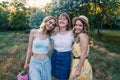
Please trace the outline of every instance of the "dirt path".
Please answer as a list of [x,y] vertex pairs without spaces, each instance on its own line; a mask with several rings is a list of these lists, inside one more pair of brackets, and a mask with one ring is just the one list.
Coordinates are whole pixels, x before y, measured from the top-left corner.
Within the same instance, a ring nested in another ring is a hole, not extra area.
[[98,45],[93,45],[92,43],[92,47],[98,51],[103,52],[101,53],[105,53],[112,57],[114,57],[120,59],[120,55],[116,53],[112,52],[109,51],[105,49],[105,48]]

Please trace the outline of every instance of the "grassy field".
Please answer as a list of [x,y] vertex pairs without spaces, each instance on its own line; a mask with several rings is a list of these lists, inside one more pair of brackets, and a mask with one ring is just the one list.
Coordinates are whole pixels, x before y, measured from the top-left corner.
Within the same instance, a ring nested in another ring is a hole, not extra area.
[[28,34],[26,34],[22,32],[0,32],[0,80],[17,80],[17,77],[16,76],[18,73],[19,72],[23,69],[23,65],[25,60],[25,56],[28,42]]
[[[103,32],[103,36],[101,40],[100,41],[97,37],[96,31],[94,32],[90,32],[90,36],[92,36],[91,38],[92,42],[90,51],[90,55],[89,60],[92,66],[93,70],[94,80],[120,80],[120,61],[120,41],[120,31],[116,31],[104,30]],[[23,68],[28,43],[28,38],[29,34],[27,34],[24,32],[19,32],[15,31],[17,32],[0,32],[0,80],[17,80],[17,75]]]
[[120,54],[120,31],[110,30],[103,30],[102,33],[102,37],[100,40],[97,35],[97,31],[91,32],[90,31],[90,36],[95,40],[100,42],[98,43],[102,42],[103,43],[102,47],[103,46],[108,50],[112,52],[114,52],[118,54]]

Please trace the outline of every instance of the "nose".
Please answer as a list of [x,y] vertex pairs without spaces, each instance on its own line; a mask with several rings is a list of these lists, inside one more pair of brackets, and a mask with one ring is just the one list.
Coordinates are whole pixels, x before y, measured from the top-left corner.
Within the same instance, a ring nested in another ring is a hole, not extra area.
[[54,25],[50,24],[50,27],[53,28],[53,26]]
[[59,20],[60,23],[65,21],[62,19]]
[[79,28],[79,26],[76,26],[76,28]]

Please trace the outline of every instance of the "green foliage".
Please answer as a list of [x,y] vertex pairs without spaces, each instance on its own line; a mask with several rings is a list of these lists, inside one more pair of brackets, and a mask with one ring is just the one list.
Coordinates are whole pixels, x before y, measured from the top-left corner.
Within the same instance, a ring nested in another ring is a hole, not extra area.
[[59,14],[64,12],[68,13],[71,19],[71,21],[73,17],[81,15],[85,15],[89,18],[91,18],[90,23],[91,25],[92,23],[91,27],[92,25],[91,30],[94,26],[93,25],[93,21],[95,16],[90,14],[88,11],[89,10],[91,6],[88,5],[91,5],[87,2],[89,1],[84,0],[86,1],[76,0],[67,0],[63,1],[61,0],[58,2],[53,3],[52,7],[51,5],[51,10],[50,14],[56,16],[57,18]]
[[11,13],[9,19],[9,24],[10,28],[15,30],[15,29],[19,30],[22,29],[26,29],[27,28],[28,18],[29,17],[25,16],[23,12],[19,12],[19,11],[15,13]]
[[[78,16],[82,14],[82,15],[86,15],[90,20],[90,23],[92,27],[90,28],[93,30],[98,27],[98,29],[102,28],[102,24],[101,26],[102,22],[104,24],[109,24],[107,25],[112,26],[113,23],[117,21],[115,20],[119,20],[116,22],[120,22],[120,19],[117,19],[117,18],[120,14],[120,4],[119,0],[106,0],[108,1],[104,0],[59,0],[61,1],[56,1],[56,2],[52,4],[50,12],[52,16],[53,15],[57,17],[58,17],[59,14],[63,12],[64,12],[68,13],[71,19],[75,16]],[[98,19],[99,17],[100,19],[100,20]]]
[[25,6],[22,2],[18,1],[13,1],[15,2],[11,2],[9,3],[10,7],[13,7],[11,8],[10,8],[9,21],[9,25],[10,27],[8,28],[15,30],[15,29],[19,30],[22,29],[22,30],[27,28],[28,26],[28,17],[26,13],[27,10],[26,10]]
[[0,5],[0,31],[6,31],[8,26],[8,16],[9,12],[6,10],[5,5],[1,4]]
[[[120,9],[119,11],[120,7],[120,1],[118,0],[106,0],[108,1],[104,0],[102,0],[96,3],[97,6],[98,4],[98,6],[101,10],[101,14],[100,12],[99,16],[103,17],[104,21],[104,24],[107,24],[109,27],[110,28],[114,27],[114,25],[111,25],[114,24],[116,21],[117,23],[120,22],[120,18],[119,20],[118,17],[120,14]],[[101,21],[100,19],[99,23]],[[96,15],[98,15],[97,13]]]
[[[115,21],[112,25],[114,29],[116,29],[120,30],[120,21]],[[116,18],[120,20],[120,15]]]
[[29,19],[29,27],[32,28],[39,28],[39,27],[45,16],[46,16],[44,12],[40,11],[34,11],[36,12],[32,12]]
[[28,27],[28,15],[30,14],[30,10],[26,8],[24,3],[23,2],[18,0],[13,0],[15,1],[8,2],[4,2],[4,0],[1,4],[0,2],[0,27],[2,31],[8,29],[9,30],[13,29],[11,30],[17,30],[15,29],[20,30],[27,29]]

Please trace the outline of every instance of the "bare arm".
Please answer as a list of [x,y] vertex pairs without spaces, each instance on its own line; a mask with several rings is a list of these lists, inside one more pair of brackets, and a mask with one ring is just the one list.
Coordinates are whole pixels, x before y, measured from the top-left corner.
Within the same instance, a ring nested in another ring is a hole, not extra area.
[[76,71],[75,76],[76,77],[80,74],[81,70],[86,58],[87,54],[88,47],[89,41],[88,36],[86,34],[82,33],[78,36],[80,37],[79,41],[80,40],[81,51],[80,62],[78,66]]
[[34,37],[34,30],[31,30],[29,37],[29,42],[27,50],[26,58],[24,68],[25,70],[28,66],[29,61],[32,55],[32,44]]
[[49,49],[49,53],[51,56],[52,51],[53,53],[54,47],[54,41],[55,40],[51,39]]
[[56,35],[59,31],[59,27],[55,27],[53,31],[52,35]]
[[52,51],[54,48],[54,42],[55,41],[51,40],[49,48],[49,51]]

